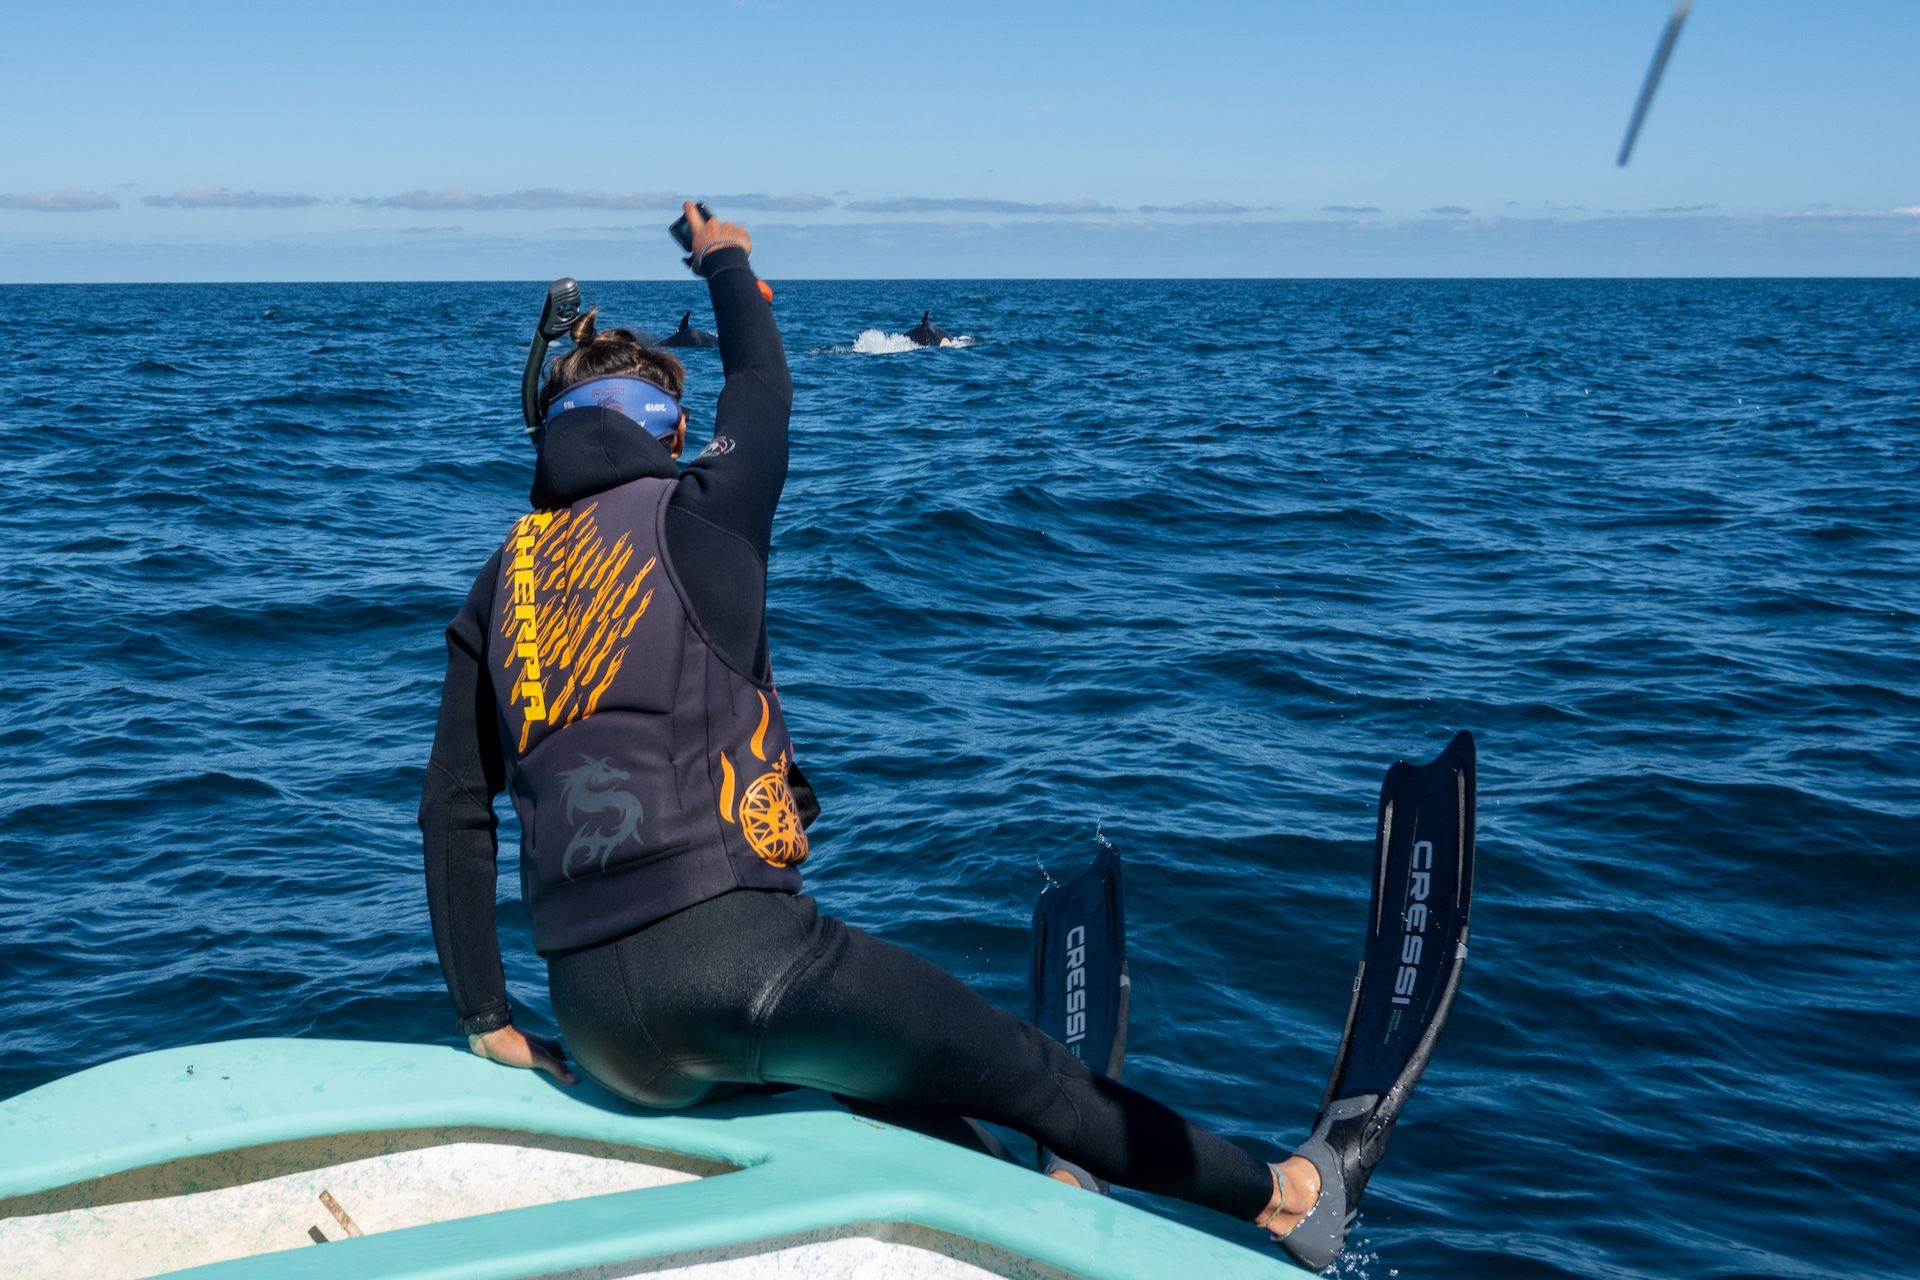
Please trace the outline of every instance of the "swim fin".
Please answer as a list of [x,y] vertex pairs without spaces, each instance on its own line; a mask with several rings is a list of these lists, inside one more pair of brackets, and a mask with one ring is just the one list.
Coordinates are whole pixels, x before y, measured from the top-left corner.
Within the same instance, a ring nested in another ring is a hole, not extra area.
[[[1037,902],[1033,919],[1032,1022],[1092,1067],[1116,1080],[1120,1075],[1125,1052],[1130,983],[1127,970],[1124,908],[1118,854],[1108,846],[1077,876],[1063,884],[1048,885]],[[1042,1173],[1068,1172],[1082,1187],[1105,1194],[1108,1187],[1085,1170],[1043,1148],[1040,1155]]]
[[1394,1122],[1429,1061],[1457,990],[1466,954],[1474,849],[1476,784],[1475,749],[1471,735],[1461,731],[1435,760],[1417,767],[1400,760],[1383,781],[1367,938],[1340,1047],[1312,1134],[1295,1152],[1315,1164],[1323,1190],[1314,1210],[1279,1243],[1292,1258],[1318,1272],[1338,1257],[1371,1173],[1383,1155]]

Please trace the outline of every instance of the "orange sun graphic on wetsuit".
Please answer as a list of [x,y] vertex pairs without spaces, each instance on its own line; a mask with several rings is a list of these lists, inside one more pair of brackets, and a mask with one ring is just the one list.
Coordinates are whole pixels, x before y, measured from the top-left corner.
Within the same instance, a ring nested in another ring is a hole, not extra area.
[[792,866],[805,858],[808,848],[797,807],[785,777],[786,760],[783,754],[773,770],[756,779],[748,788],[739,805],[739,823],[747,841],[761,859],[777,867]]
[[[722,778],[718,805],[723,820],[736,824],[757,856],[774,867],[790,867],[806,859],[809,846],[787,777],[788,758],[784,751],[765,773],[754,779],[740,798],[736,815],[734,799],[737,778],[731,761],[723,751],[719,755]],[[770,709],[765,696],[761,694],[761,719],[749,746],[756,758],[765,763],[764,740],[770,720]]]

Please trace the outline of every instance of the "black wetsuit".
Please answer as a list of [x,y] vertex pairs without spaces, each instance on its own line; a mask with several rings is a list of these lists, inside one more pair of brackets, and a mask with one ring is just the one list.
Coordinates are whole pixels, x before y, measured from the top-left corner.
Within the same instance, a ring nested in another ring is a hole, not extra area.
[[[1264,1164],[1139,1092],[1101,1077],[1031,1025],[990,1005],[936,966],[819,913],[809,896],[741,888],[709,899],[620,937],[548,954],[550,990],[559,1027],[577,1063],[608,1088],[645,1105],[675,1107],[759,1085],[802,1085],[906,1110],[971,1116],[1016,1128],[1101,1177],[1251,1218],[1265,1207],[1272,1185]],[[743,252],[721,249],[705,261],[726,373],[711,448],[685,470],[665,512],[665,543],[700,625],[719,649],[760,678],[769,671],[763,604],[772,521],[786,472],[791,383],[776,327]],[[510,1020],[494,921],[497,822],[491,802],[506,785],[506,764],[486,665],[499,556],[486,565],[447,634],[450,664],[420,812],[429,903],[442,965],[463,1031],[487,1031]],[[581,409],[556,420],[543,443],[531,498],[536,509],[563,505],[642,477],[676,474],[667,451],[633,422],[603,409]]]
[[[726,380],[718,402],[712,444],[684,473],[667,511],[666,541],[704,631],[738,664],[764,677],[769,665],[764,618],[765,582],[773,520],[787,470],[791,380],[773,317],[742,251],[722,248],[703,263],[724,339],[721,353]],[[497,553],[478,574],[462,609],[446,630],[449,662],[421,807],[429,902],[443,971],[464,1030],[485,1031],[509,1021],[494,917],[497,820],[491,800],[504,789],[506,766],[497,730],[497,713],[484,662],[499,559]],[[677,465],[664,446],[622,415],[596,408],[574,410],[548,434],[537,460],[531,504],[544,509],[645,476],[674,477]]]

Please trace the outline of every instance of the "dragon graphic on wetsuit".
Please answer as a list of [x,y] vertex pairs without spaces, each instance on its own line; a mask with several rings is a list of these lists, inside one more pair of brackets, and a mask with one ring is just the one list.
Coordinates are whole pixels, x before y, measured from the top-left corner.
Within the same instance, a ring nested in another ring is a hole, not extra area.
[[[562,876],[570,881],[574,876],[576,856],[581,859],[581,868],[592,865],[595,871],[603,871],[612,852],[631,840],[639,844],[638,831],[646,816],[639,798],[628,792],[615,789],[614,784],[630,779],[630,773],[613,767],[607,760],[582,755],[580,765],[560,773],[565,820],[577,827],[562,857]],[[578,827],[583,816],[590,818],[604,814],[613,816],[612,826],[601,823]]]

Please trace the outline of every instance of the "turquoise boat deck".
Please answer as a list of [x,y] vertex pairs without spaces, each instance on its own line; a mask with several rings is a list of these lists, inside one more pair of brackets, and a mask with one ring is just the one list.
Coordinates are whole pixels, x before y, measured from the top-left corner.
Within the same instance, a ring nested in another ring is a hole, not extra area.
[[[121,1275],[175,1274],[210,1280],[347,1276],[376,1280],[521,1280],[528,1277],[658,1275],[1078,1276],[1125,1280],[1298,1276],[1250,1227],[1245,1248],[997,1159],[850,1113],[810,1091],[740,1100],[682,1113],[649,1112],[627,1105],[587,1081],[564,1088],[533,1072],[503,1069],[452,1047],[263,1038],[168,1050],[101,1065],[0,1103],[0,1255],[10,1276],[74,1274],[90,1249],[108,1249]],[[227,1230],[252,1243],[209,1244]],[[273,1234],[248,1217],[274,1216]],[[388,1181],[354,1179],[371,1167]],[[296,1207],[267,1209],[275,1194]]]

